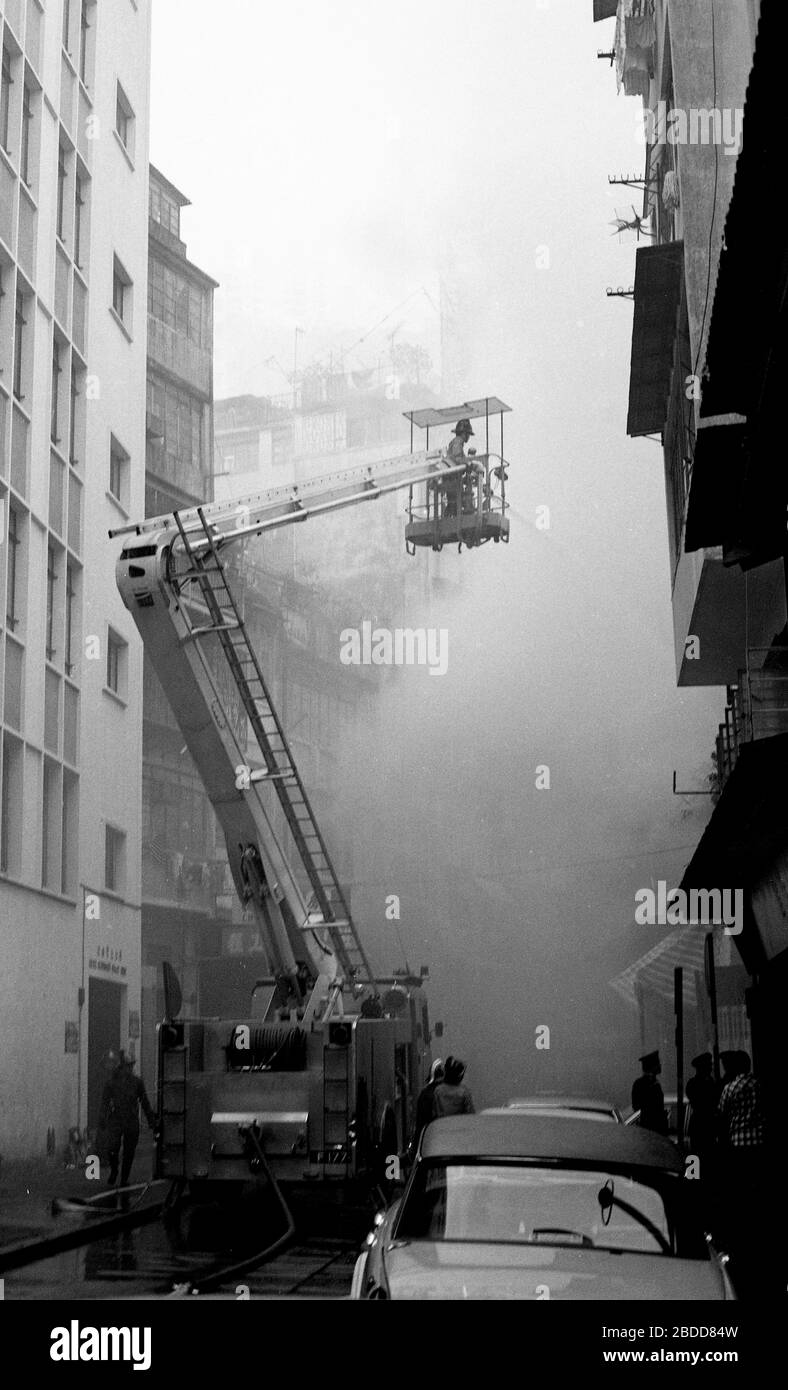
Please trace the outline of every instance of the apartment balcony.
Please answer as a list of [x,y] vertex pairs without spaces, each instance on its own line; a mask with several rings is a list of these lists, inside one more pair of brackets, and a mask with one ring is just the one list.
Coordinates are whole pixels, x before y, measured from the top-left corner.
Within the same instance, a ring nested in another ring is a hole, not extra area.
[[[722,793],[739,759],[743,747],[750,743],[788,733],[788,651],[780,661],[781,669],[775,668],[739,671],[738,685],[728,687],[725,714],[717,735],[715,756],[717,795]],[[765,653],[750,653],[759,657]]]
[[209,350],[198,347],[183,335],[153,316],[148,314],[148,358],[155,365],[176,377],[208,400],[212,391],[212,356]]

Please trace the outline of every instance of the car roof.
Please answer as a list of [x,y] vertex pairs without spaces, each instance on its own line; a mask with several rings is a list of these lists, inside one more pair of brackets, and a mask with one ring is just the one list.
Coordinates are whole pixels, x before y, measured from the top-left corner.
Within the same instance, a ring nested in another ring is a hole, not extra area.
[[611,1102],[605,1099],[562,1095],[558,1093],[545,1093],[515,1098],[508,1101],[506,1106],[514,1108],[531,1108],[544,1109],[548,1108],[563,1109],[594,1110],[617,1113],[617,1107]]
[[683,1172],[680,1154],[668,1140],[653,1132],[621,1125],[594,1125],[582,1120],[529,1114],[514,1109],[507,1113],[464,1115],[433,1120],[426,1128],[422,1137],[420,1152],[422,1158],[514,1158],[589,1163],[597,1162],[625,1166],[640,1166],[671,1172]]

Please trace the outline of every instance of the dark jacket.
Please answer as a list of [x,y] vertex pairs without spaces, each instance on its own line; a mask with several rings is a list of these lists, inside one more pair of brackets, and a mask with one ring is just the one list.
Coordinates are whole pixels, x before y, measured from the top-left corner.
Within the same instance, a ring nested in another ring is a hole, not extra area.
[[717,1136],[718,1124],[718,1106],[721,1088],[712,1075],[696,1075],[687,1080],[686,1093],[690,1108],[688,1135],[690,1143],[694,1151],[712,1146]]
[[415,1115],[415,1139],[417,1140],[424,1128],[435,1117],[434,1094],[436,1085],[436,1081],[428,1081],[417,1096]]
[[115,1071],[105,1087],[102,1097],[99,1121],[99,1127],[109,1132],[139,1129],[139,1108],[141,1107],[151,1128],[155,1126],[155,1115],[147,1096],[143,1081],[127,1067],[120,1067]]
[[637,1122],[640,1126],[651,1129],[659,1133],[668,1134],[668,1124],[665,1109],[663,1090],[655,1075],[648,1073],[636,1079],[632,1089],[632,1108],[641,1112]]

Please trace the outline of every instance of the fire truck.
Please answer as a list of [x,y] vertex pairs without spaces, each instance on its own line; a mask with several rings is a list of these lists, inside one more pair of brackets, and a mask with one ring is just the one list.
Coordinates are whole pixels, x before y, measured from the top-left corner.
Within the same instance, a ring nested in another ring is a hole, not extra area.
[[[414,1101],[429,1066],[431,1031],[423,978],[406,973],[384,978],[374,971],[307,795],[267,682],[265,652],[254,650],[227,564],[232,547],[269,532],[408,488],[406,544],[409,553],[456,542],[460,548],[508,540],[505,459],[489,450],[490,417],[503,414],[508,408],[494,396],[448,408],[410,412],[411,451],[376,465],[350,468],[315,479],[144,520],[109,533],[124,540],[115,575],[221,826],[237,891],[256,921],[268,965],[242,1018],[181,1018],[180,990],[172,971],[165,967],[166,1016],[158,1026],[158,1175],[189,1185],[244,1182],[265,1169],[279,1180],[381,1178],[388,1157],[402,1153],[408,1142]],[[466,459],[429,446],[429,430],[459,418],[485,420],[485,452]],[[413,451],[413,428],[427,431],[427,449]]]

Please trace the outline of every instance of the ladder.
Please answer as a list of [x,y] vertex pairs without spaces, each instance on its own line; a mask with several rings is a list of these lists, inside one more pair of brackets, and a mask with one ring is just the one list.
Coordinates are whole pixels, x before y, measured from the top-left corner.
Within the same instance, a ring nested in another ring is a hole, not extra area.
[[301,925],[325,928],[345,976],[354,982],[375,985],[374,975],[353,921],[274,706],[239,607],[228,583],[224,566],[214,542],[213,527],[206,521],[202,507],[196,509],[205,536],[195,549],[177,511],[174,515],[188,563],[180,582],[195,580],[202,595],[211,621],[202,626],[190,626],[193,639],[216,633],[266,767],[266,778],[274,788],[323,920]]

